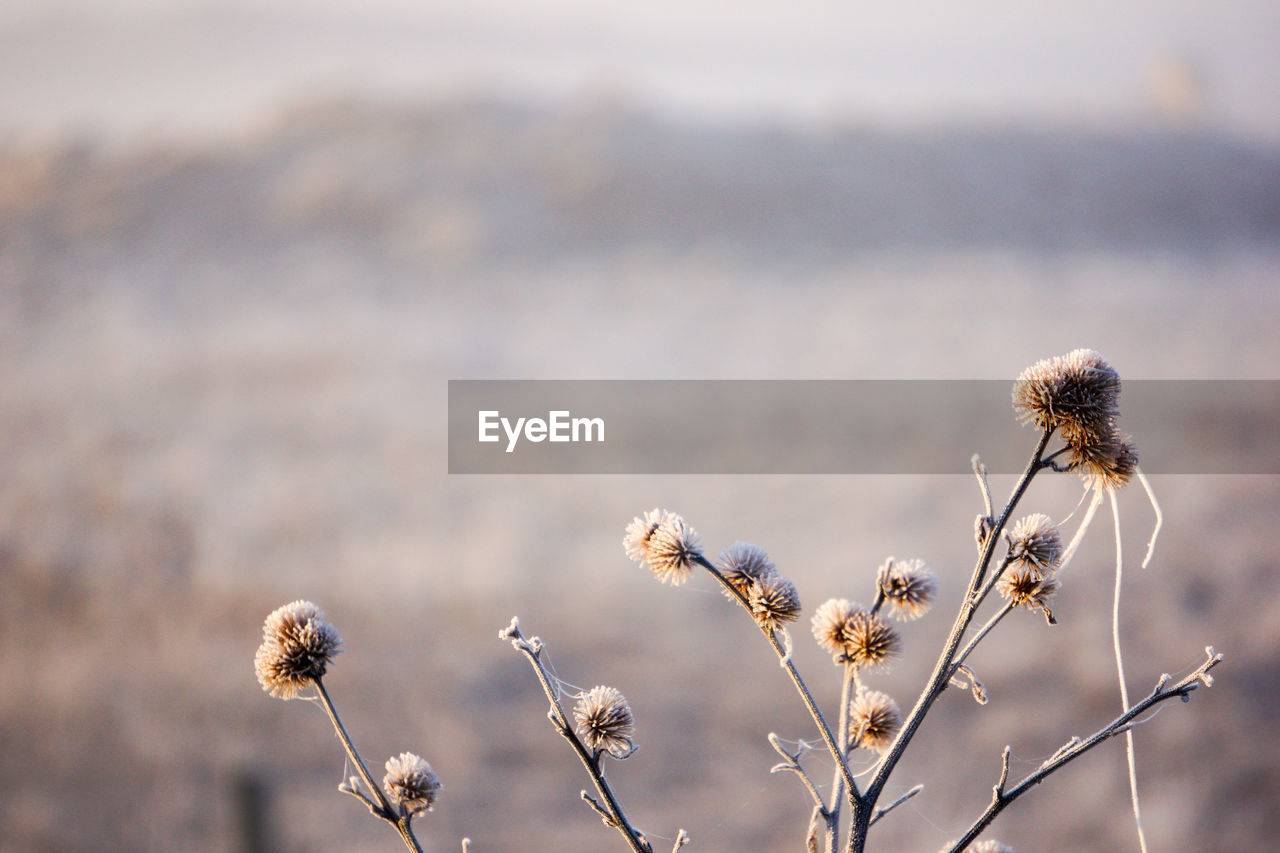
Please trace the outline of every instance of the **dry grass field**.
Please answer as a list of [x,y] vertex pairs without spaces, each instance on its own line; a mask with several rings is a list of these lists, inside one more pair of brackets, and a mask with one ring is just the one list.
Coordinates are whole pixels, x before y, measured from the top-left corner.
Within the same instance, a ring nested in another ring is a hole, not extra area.
[[[495,636],[514,614],[549,644],[557,675],[575,685],[615,684],[635,707],[641,751],[610,773],[636,822],[657,839],[688,828],[695,851],[800,850],[809,807],[793,778],[771,775],[766,732],[812,740],[813,732],[765,644],[705,577],[678,589],[661,586],[624,557],[619,542],[630,518],[658,504],[684,514],[713,552],[739,539],[760,543],[798,587],[807,612],[831,595],[867,600],[885,556],[922,556],[941,578],[935,614],[905,627],[905,659],[874,683],[908,706],[929,668],[971,566],[978,495],[971,477],[449,476],[446,471],[446,380],[466,378],[1012,378],[1030,362],[1084,345],[1101,351],[1125,378],[1279,378],[1280,149],[1199,132],[940,129],[892,132],[853,127],[812,134],[766,127],[678,125],[604,103],[550,112],[464,101],[410,111],[350,103],[315,105],[223,145],[99,148],[91,143],[0,149],[0,828],[2,853],[94,850],[239,851],[237,792],[250,784],[265,798],[274,851],[396,850],[396,837],[335,788],[345,775],[340,749],[318,707],[270,700],[255,683],[251,662],[265,614],[296,597],[319,602],[346,640],[327,683],[370,762],[410,749],[431,761],[446,788],[419,832],[428,850],[527,851],[623,849],[576,796],[587,780],[545,720],[543,699],[524,662]],[[1279,834],[1280,575],[1275,540],[1278,476],[1155,476],[1167,522],[1152,568],[1129,571],[1124,626],[1132,692],[1197,665],[1207,643],[1228,655],[1215,685],[1137,729],[1138,766],[1153,851],[1261,851]],[[935,851],[985,805],[1006,743],[1022,773],[1119,712],[1110,646],[1111,533],[1100,523],[1071,568],[1050,630],[1037,615],[1015,613],[972,661],[993,698],[985,708],[948,691],[895,776],[890,795],[924,781],[926,791],[876,827],[871,849]],[[991,834],[1025,852],[1135,849],[1120,743],[1084,757],[1002,815]],[[824,703],[835,704],[839,676],[801,627],[795,656]],[[1062,518],[1079,496],[1074,477],[1038,482],[1024,508]],[[1122,495],[1128,564],[1136,567],[1152,516],[1135,488]]]

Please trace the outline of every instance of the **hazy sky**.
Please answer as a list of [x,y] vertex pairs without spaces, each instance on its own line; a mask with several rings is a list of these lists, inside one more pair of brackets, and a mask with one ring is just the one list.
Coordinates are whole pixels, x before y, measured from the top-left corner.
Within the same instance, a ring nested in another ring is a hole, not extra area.
[[0,132],[3,138],[41,138],[76,132],[117,135],[229,129],[265,119],[283,105],[303,99],[362,93],[409,99],[479,90],[537,97],[624,96],[665,110],[701,116],[813,121],[1058,120],[1099,123],[1172,117],[1280,139],[1280,4],[1272,0],[1043,0],[908,0],[894,3],[668,0],[627,3],[580,0],[467,0],[461,3],[432,0],[9,0],[0,6]]

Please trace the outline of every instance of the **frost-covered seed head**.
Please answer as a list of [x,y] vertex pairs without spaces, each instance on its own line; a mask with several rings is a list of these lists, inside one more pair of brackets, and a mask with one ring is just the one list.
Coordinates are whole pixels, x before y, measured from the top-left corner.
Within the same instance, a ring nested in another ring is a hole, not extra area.
[[385,762],[386,774],[383,780],[383,788],[393,804],[400,805],[406,814],[413,815],[430,810],[443,786],[427,761],[414,753],[404,752],[397,757],[392,757]]
[[797,619],[801,611],[801,604],[797,590],[793,582],[777,574],[771,574],[753,583],[750,588],[748,598],[752,614],[759,625],[766,629],[777,629]]
[[275,610],[264,620],[263,641],[257,650],[254,661],[255,673],[261,685],[271,696],[283,699],[292,699],[302,690],[324,675],[330,662],[339,651],[342,637],[313,602],[298,599]]
[[1010,532],[1009,554],[1011,566],[1027,570],[1042,578],[1051,575],[1060,565],[1063,552],[1062,541],[1057,527],[1047,515],[1038,513],[1023,518],[1014,524]]
[[635,750],[634,735],[634,720],[630,706],[623,694],[613,687],[599,685],[580,695],[573,711],[577,726],[577,732],[587,747],[593,750],[604,750],[616,758],[625,758]]
[[1114,431],[1114,422],[1118,414],[1118,401],[1121,385],[1119,375],[1097,352],[1087,349],[1077,349],[1065,355],[1037,362],[1022,372],[1014,384],[1013,404],[1022,423],[1032,423],[1041,428],[1054,428],[1069,444],[1085,446],[1095,444]]
[[898,561],[891,557],[878,570],[877,580],[892,617],[905,621],[917,619],[929,610],[936,595],[937,587],[937,576],[925,566],[923,560],[917,559]]
[[880,617],[845,599],[830,599],[816,610],[811,621],[813,634],[819,645],[832,654],[837,663],[849,663],[860,668],[873,668],[886,666],[900,653],[901,639],[897,632]]
[[627,556],[643,565],[647,565],[657,579],[665,583],[676,585],[683,583],[689,576],[695,560],[701,557],[698,534],[680,516],[665,510],[654,509],[644,514],[643,518],[636,518],[626,527],[623,543]]
[[753,583],[775,574],[775,566],[763,549],[755,545],[743,542],[737,542],[722,551],[716,565],[722,576],[744,596],[748,596]]
[[876,751],[882,751],[890,745],[901,725],[901,714],[897,704],[892,698],[883,692],[861,689],[852,701],[850,709],[850,733],[856,740],[853,745]]

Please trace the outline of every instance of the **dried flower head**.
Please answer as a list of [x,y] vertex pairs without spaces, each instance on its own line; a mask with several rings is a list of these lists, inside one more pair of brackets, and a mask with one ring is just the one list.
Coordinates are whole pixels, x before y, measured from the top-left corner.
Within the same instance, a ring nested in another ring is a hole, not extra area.
[[722,551],[717,562],[717,567],[723,577],[744,596],[748,596],[753,584],[775,573],[775,566],[763,549],[755,545],[743,542],[737,542]]
[[[998,841],[990,840],[976,842],[967,846],[962,853],[1015,853],[1014,848]],[[946,844],[940,849],[939,853],[947,853],[955,843],[955,839]]]
[[383,780],[383,788],[393,804],[399,805],[406,814],[413,815],[430,810],[443,786],[427,761],[414,753],[404,752],[398,756],[388,759],[385,766],[387,772]]
[[265,619],[263,631],[264,638],[255,655],[254,663],[255,673],[264,690],[275,698],[292,699],[303,689],[324,675],[331,660],[339,651],[342,637],[314,603],[300,599],[276,609]]
[[1042,578],[1052,574],[1059,567],[1063,552],[1061,537],[1057,527],[1047,515],[1037,513],[1023,518],[1014,524],[1010,532],[1009,555],[1011,566],[1026,570]]
[[1130,436],[1115,433],[1106,440],[1095,445],[1077,447],[1072,445],[1069,452],[1070,466],[1079,473],[1090,486],[1109,492],[1118,490],[1128,484],[1136,472],[1138,465],[1138,454]]
[[630,706],[623,694],[614,687],[600,685],[580,695],[573,711],[577,724],[577,731],[585,744],[592,750],[604,750],[619,759],[628,757],[636,748],[633,738],[634,730],[634,720]]
[[919,559],[898,561],[891,557],[878,570],[877,579],[879,587],[885,597],[891,616],[906,621],[917,619],[929,610],[936,595],[937,587],[937,576]]
[[1087,349],[1077,349],[1065,355],[1037,362],[1022,372],[1014,384],[1013,404],[1022,423],[1033,423],[1042,429],[1053,428],[1070,444],[1090,445],[1098,442],[1114,431],[1113,425],[1118,412],[1118,399],[1121,385],[1119,375],[1097,352]]
[[665,510],[656,508],[644,514],[643,518],[636,518],[626,527],[623,543],[627,556],[648,567],[661,582],[677,585],[687,580],[695,560],[701,557],[698,534],[680,516]]
[[850,712],[850,721],[851,745],[881,752],[889,746],[901,725],[901,713],[895,701],[885,693],[861,688],[851,703]]
[[748,598],[752,613],[758,624],[765,629],[778,629],[787,623],[795,621],[801,612],[801,604],[797,590],[793,582],[777,574],[771,574],[753,583],[750,588]]
[[1048,603],[1059,587],[1059,582],[1055,578],[1039,576],[1031,569],[1015,569],[1011,567],[1001,575],[996,587],[1000,594],[1013,605],[1041,611],[1051,625],[1056,622]]
[[860,668],[885,666],[893,660],[900,651],[901,641],[897,632],[880,617],[845,599],[830,599],[815,611],[811,621],[813,634],[819,645],[832,654],[837,663],[850,663]]

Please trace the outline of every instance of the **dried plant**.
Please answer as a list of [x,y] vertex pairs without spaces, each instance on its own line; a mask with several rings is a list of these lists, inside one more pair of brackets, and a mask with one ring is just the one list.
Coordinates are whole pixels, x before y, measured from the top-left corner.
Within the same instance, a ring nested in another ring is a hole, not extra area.
[[[1208,646],[1205,660],[1183,679],[1162,674],[1144,699],[1129,702],[1118,630],[1122,569],[1116,492],[1137,477],[1151,498],[1158,519],[1144,563],[1149,562],[1160,522],[1159,507],[1140,468],[1132,439],[1119,431],[1120,376],[1096,351],[1080,350],[1030,366],[1014,383],[1013,404],[1019,420],[1040,430],[1029,460],[1003,507],[995,508],[985,467],[976,454],[972,461],[984,506],[973,524],[977,558],[930,676],[905,715],[893,698],[864,681],[889,666],[903,653],[904,641],[890,621],[922,618],[937,601],[937,576],[920,559],[888,559],[876,572],[871,606],[835,597],[814,608],[809,624],[813,638],[831,657],[842,687],[834,721],[824,714],[793,660],[789,626],[801,617],[800,594],[760,547],[741,541],[727,547],[714,563],[703,554],[698,534],[681,516],[661,508],[648,511],[625,527],[624,552],[664,583],[682,585],[698,568],[708,573],[756,625],[800,699],[836,768],[825,794],[802,763],[803,752],[789,750],[775,732],[766,739],[783,760],[771,770],[795,774],[813,804],[803,843],[810,853],[863,853],[871,826],[924,788],[919,783],[891,802],[881,803],[887,784],[930,710],[949,686],[967,689],[979,704],[987,704],[987,691],[966,661],[1007,615],[1019,607],[1039,611],[1052,626],[1051,600],[1100,503],[1109,497],[1116,523],[1116,570],[1112,625],[1122,712],[1086,738],[1073,737],[1022,780],[1010,780],[1010,747],[1005,746],[989,803],[959,838],[945,844],[940,853],[1012,851],[998,840],[977,840],[1002,811],[1034,786],[1097,745],[1124,733],[1128,742],[1131,791],[1139,845],[1145,851],[1131,733],[1152,707],[1214,683],[1210,672],[1223,658]],[[313,604],[298,601],[269,615],[254,666],[265,691],[286,700],[313,686],[360,773],[341,789],[361,799],[373,813],[396,826],[410,849],[418,849],[409,821],[433,803],[440,784],[425,761],[408,752],[387,762],[386,796],[372,782],[331,704],[321,680],[341,640]],[[624,760],[634,753],[636,721],[624,694],[607,685],[571,695],[545,665],[543,640],[523,633],[517,618],[498,634],[526,658],[547,699],[549,721],[578,757],[596,792],[581,791],[582,799],[637,853],[653,853],[652,843],[632,824],[604,773],[605,759]],[[1064,545],[1061,528],[1042,512],[1013,520],[1034,479],[1044,471],[1076,473],[1091,498],[1070,541]],[[875,763],[856,778],[850,763],[856,750],[867,750]],[[976,617],[994,590],[1000,602],[976,629]],[[673,852],[689,842],[683,828],[674,837]],[[571,715],[561,703],[562,697],[575,700]],[[362,779],[371,794],[358,790]]]

